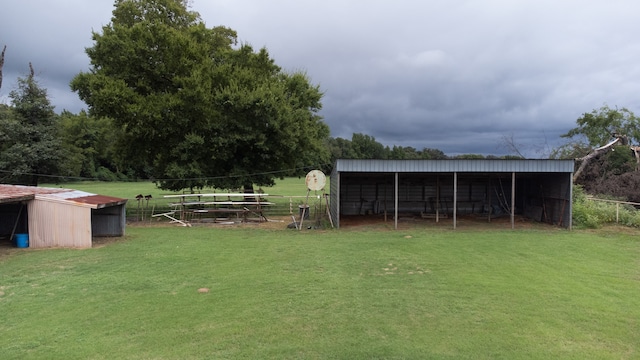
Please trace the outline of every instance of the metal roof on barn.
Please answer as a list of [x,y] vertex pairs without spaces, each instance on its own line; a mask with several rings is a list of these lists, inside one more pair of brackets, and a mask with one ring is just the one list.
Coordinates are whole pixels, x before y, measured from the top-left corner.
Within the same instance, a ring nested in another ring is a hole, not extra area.
[[8,185],[0,184],[0,203],[7,203],[25,201],[34,199],[36,194],[48,194],[67,191],[66,189],[46,188],[33,187],[29,186],[13,185]]
[[8,185],[0,184],[0,203],[8,203],[32,200],[36,198],[47,201],[59,202],[97,209],[126,203],[128,199],[123,199],[109,196],[99,195],[81,191],[61,188],[51,188],[15,185]]
[[519,160],[482,159],[418,160],[368,160],[338,159],[335,164],[334,171],[341,172],[362,172],[393,173],[397,172],[406,173],[451,173],[455,172],[478,173],[508,173],[512,172],[523,173],[572,173],[574,168],[574,160],[525,159]]

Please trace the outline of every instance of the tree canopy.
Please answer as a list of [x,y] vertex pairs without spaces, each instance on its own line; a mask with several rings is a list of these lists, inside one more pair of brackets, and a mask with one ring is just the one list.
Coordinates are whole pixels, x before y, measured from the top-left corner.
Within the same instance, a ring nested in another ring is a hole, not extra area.
[[328,153],[322,143],[329,135],[329,129],[317,113],[321,107],[322,92],[301,72],[288,73],[278,67],[265,48],[255,51],[248,43],[238,46],[236,32],[226,27],[207,28],[197,13],[187,9],[185,0],[117,0],[111,22],[93,35],[94,45],[86,50],[91,60],[91,71],[77,75],[70,85],[88,105],[91,116],[111,118],[121,130],[118,145],[128,166],[156,181],[161,188],[174,190],[201,188],[205,186],[232,188],[252,184],[267,186],[273,184],[274,178],[294,174],[295,170],[328,162]]
[[584,114],[576,120],[578,126],[561,136],[567,138],[573,138],[577,136],[584,136],[589,145],[596,147],[604,145],[614,138],[620,137],[624,137],[629,141],[633,143],[640,143],[640,119],[632,112],[625,108],[612,108],[605,105],[600,108]]
[[337,159],[382,159],[405,160],[428,159],[436,160],[437,159],[445,159],[449,158],[439,149],[424,148],[419,150],[409,146],[405,147],[395,145],[391,148],[380,143],[372,136],[360,133],[353,133],[351,140],[340,138],[329,138],[325,145],[331,154],[332,163]]
[[[632,165],[632,152],[640,164],[638,148],[630,145],[640,140],[640,120],[628,109],[611,108],[605,105],[599,109],[595,109],[589,113],[585,113],[576,120],[578,126],[561,136],[568,138],[576,138],[573,143],[566,144],[556,151],[555,156],[562,156],[573,155],[580,164],[574,174],[574,181],[588,181],[593,175],[593,171],[585,172],[588,166],[592,166],[592,160],[607,154],[605,158],[609,160],[607,166],[599,166],[605,174],[610,173],[615,175],[623,172]],[[615,150],[614,146],[618,148],[620,154],[610,154]],[[608,176],[600,176],[605,178]]]
[[54,174],[58,172],[58,165],[60,161],[60,143],[56,135],[56,125],[57,118],[48,98],[46,90],[39,86],[34,76],[33,68],[30,63],[30,74],[24,78],[18,78],[17,89],[11,91],[9,96],[13,106],[1,106],[0,111],[0,182],[18,184],[37,185],[41,176]]
[[65,157],[60,175],[64,177],[77,177],[102,180],[102,181],[123,180],[127,178],[128,172],[123,166],[124,161],[116,146],[119,128],[113,126],[113,121],[108,118],[98,118],[90,116],[84,111],[74,114],[65,110],[59,116],[58,131]]

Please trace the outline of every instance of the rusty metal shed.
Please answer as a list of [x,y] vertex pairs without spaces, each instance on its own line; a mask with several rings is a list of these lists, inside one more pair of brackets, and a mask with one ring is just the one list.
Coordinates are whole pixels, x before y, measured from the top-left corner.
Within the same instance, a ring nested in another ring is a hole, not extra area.
[[568,228],[572,226],[572,179],[574,167],[574,160],[546,160],[542,159],[514,160],[489,159],[467,160],[352,160],[338,159],[335,164],[331,177],[331,214],[333,222],[339,227],[340,219],[345,216],[364,216],[393,219],[397,229],[399,217],[407,214],[437,221],[451,221],[455,230],[458,217],[462,215],[490,219],[499,216],[510,216],[513,229],[515,215]]
[[126,217],[125,208],[127,199],[117,198],[68,189],[58,188],[47,188],[0,184],[0,236],[8,238],[17,233],[27,233],[29,237],[29,247],[34,248],[64,247],[85,248],[92,247],[93,237],[108,236],[123,236],[125,232]]

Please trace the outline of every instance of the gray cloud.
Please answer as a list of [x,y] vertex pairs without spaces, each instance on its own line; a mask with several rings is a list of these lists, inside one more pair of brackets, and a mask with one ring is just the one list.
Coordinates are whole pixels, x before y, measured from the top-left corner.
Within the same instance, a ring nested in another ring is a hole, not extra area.
[[[335,137],[351,138],[353,132],[371,135],[384,144],[440,149],[449,154],[465,153],[502,154],[501,139],[511,135],[532,156],[544,155],[534,150],[545,144],[555,146],[560,140],[559,135],[571,129],[580,115],[604,104],[623,106],[640,113],[640,99],[636,95],[640,89],[640,43],[635,38],[640,31],[636,17],[640,4],[632,0],[602,1],[555,0],[523,1],[496,0],[408,1],[363,0],[310,2],[291,0],[193,0],[193,10],[198,11],[208,26],[225,25],[237,31],[242,42],[267,48],[278,64],[290,71],[305,71],[325,92],[322,114]],[[6,101],[7,90],[18,75],[26,74],[31,60],[57,108],[77,111],[84,106],[69,89],[68,83],[76,73],[89,69],[84,47],[91,46],[91,33],[110,21],[112,0],[68,0],[52,2],[44,0],[24,0],[4,6],[0,19],[0,42],[8,45],[4,84],[0,94],[0,101]]]

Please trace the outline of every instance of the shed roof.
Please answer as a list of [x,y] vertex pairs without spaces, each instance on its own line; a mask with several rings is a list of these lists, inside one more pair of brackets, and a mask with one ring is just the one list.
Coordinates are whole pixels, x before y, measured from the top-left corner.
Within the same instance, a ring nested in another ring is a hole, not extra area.
[[25,201],[36,199],[47,201],[59,202],[96,209],[117,205],[125,204],[128,200],[119,198],[89,193],[75,190],[60,188],[51,188],[0,184],[0,203],[7,203]]
[[7,203],[25,201],[34,199],[36,194],[48,194],[52,193],[65,191],[65,189],[45,188],[15,185],[10,185],[0,184],[0,203]]
[[400,172],[411,173],[422,172],[439,173],[466,172],[489,173],[512,172],[547,173],[572,173],[574,169],[574,160],[525,159],[521,160],[483,159],[475,159],[469,160],[465,159],[435,160],[368,160],[338,159],[333,171],[342,172],[370,172],[389,173]]

